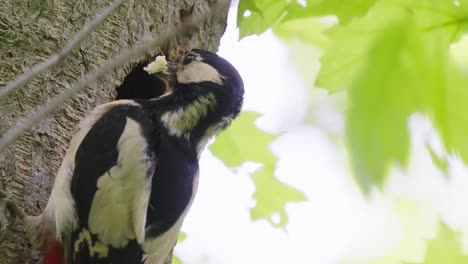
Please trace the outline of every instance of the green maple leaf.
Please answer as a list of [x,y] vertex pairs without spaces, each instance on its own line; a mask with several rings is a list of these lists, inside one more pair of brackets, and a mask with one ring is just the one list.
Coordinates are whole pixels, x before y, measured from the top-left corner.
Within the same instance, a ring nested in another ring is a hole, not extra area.
[[[380,186],[384,181],[390,166],[394,164],[406,167],[409,151],[408,117],[415,112],[428,113],[441,135],[447,151],[459,154],[464,160],[468,162],[468,118],[465,114],[468,110],[466,102],[468,100],[467,79],[449,62],[448,47],[453,39],[454,29],[447,25],[429,28],[424,26],[440,20],[440,10],[445,6],[441,3],[429,10],[426,1],[380,0],[364,17],[354,20],[348,25],[335,27],[328,33],[332,40],[330,48],[322,59],[322,67],[318,79],[318,84],[332,91],[349,88],[349,109],[347,113],[346,136],[354,174],[360,186],[366,191],[373,185]],[[428,10],[435,14],[429,17]],[[420,11],[426,15],[417,14]]]
[[396,20],[406,16],[411,16],[412,21],[420,33],[432,34],[436,34],[445,41],[450,42],[457,40],[460,35],[468,29],[468,3],[462,2],[460,6],[456,6],[453,1],[439,0],[421,0],[417,1],[409,0],[382,0],[376,2],[368,12],[362,17],[353,20],[348,24],[335,26],[326,33],[331,42],[330,46],[325,55],[321,59],[322,66],[317,79],[317,86],[325,88],[332,92],[348,88],[351,83],[356,80],[357,75],[362,71],[362,68],[368,60],[369,50],[374,42],[382,35],[386,28]]
[[321,59],[321,67],[316,84],[319,87],[325,88],[332,92],[348,88],[350,83],[354,81],[362,70],[369,58],[369,51],[373,43],[381,36],[383,31],[391,24],[403,16],[404,10],[385,1],[380,1],[362,18],[353,20],[353,22],[345,26],[341,25],[336,26],[327,31],[326,34],[329,38],[331,43],[329,48]]
[[284,20],[294,19],[306,17],[317,17],[331,15],[336,15],[342,25],[349,23],[353,18],[362,16],[366,14],[369,8],[373,6],[376,0],[355,0],[351,1],[347,0],[307,0],[305,6],[301,5],[297,3],[291,4],[288,8],[287,15]]
[[285,0],[240,0],[239,2],[237,18],[237,24],[239,28],[239,32],[240,38],[251,35],[257,34],[257,35],[262,33],[279,21],[282,15],[285,11],[288,5],[289,5],[289,1]]
[[[420,42],[411,26],[409,19],[404,19],[388,26],[369,52],[367,62],[363,67],[361,74],[352,85],[349,96],[350,106],[347,116],[346,136],[350,151],[350,155],[355,175],[361,187],[367,191],[370,186],[374,184],[381,185],[390,165],[395,162],[402,165],[406,165],[408,156],[409,138],[407,127],[407,118],[415,109],[416,105],[413,97],[415,92],[413,88],[421,84],[412,76],[418,71],[427,71],[413,56],[417,56],[414,49]],[[389,65],[394,65],[391,70],[388,70]]]
[[337,0],[307,0],[305,7],[295,1],[279,0],[240,0],[239,3],[237,17],[237,24],[240,30],[240,38],[251,35],[263,33],[268,29],[287,21],[305,18],[318,17],[329,15],[336,15],[342,24],[347,24],[355,17],[363,16],[376,0],[355,0],[351,1]]
[[[278,135],[272,135],[261,130],[255,126],[254,121],[259,117],[259,113],[249,112],[243,112],[233,123],[230,128],[220,134],[214,143],[210,146],[210,150],[218,157],[229,167],[236,167],[241,165],[248,160],[262,164],[261,168],[254,172],[252,178],[256,186],[256,190],[253,196],[256,201],[256,206],[251,209],[251,213],[252,219],[265,219],[275,226],[284,227],[287,223],[287,216],[284,208],[287,203],[304,201],[306,198],[302,192],[279,181],[274,175],[277,159],[269,149],[270,144],[277,139]],[[274,221],[274,214],[279,214],[280,218],[278,222]]]
[[464,264],[468,263],[468,255],[464,254],[461,247],[461,242],[459,238],[457,233],[453,232],[450,228],[445,225],[441,224],[438,236],[434,239],[427,242],[426,251],[426,255],[425,259],[424,264],[439,264],[443,263],[458,264]]

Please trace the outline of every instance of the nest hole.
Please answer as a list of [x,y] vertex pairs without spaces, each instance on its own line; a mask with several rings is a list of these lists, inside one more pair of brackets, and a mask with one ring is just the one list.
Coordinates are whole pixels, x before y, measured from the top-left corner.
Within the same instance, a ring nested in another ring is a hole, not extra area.
[[162,80],[157,77],[146,72],[143,68],[148,65],[149,61],[145,61],[137,64],[129,73],[124,79],[123,83],[120,86],[116,87],[117,95],[115,100],[128,99],[149,99],[158,97],[165,93],[166,89],[166,83]]

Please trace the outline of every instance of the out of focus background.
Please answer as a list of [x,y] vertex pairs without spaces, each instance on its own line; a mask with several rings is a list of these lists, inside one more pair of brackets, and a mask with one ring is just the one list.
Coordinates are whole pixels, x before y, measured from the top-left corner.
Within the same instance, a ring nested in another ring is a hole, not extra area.
[[349,4],[338,1],[257,1],[234,2],[230,10],[227,29],[222,39],[219,54],[229,60],[241,72],[246,88],[244,112],[231,128],[219,137],[202,156],[200,184],[196,199],[183,227],[184,237],[174,252],[183,263],[229,264],[246,263],[313,263],[321,264],[344,263],[468,263],[468,170],[465,162],[468,158],[468,118],[467,39],[463,37],[468,15],[468,1],[355,1]]
[[174,252],[176,264],[468,264],[468,75],[468,0],[157,0],[102,0],[98,1],[52,0],[0,0],[0,192],[0,264],[42,263],[43,255],[33,249],[23,221],[15,221],[17,211],[8,210],[9,199],[30,215],[40,215],[46,205],[59,168],[80,120],[98,105],[118,99],[146,99],[158,97],[164,92],[164,84],[142,70],[142,66],[162,53],[170,60],[177,60],[194,47],[216,51],[238,69],[245,82],[245,102],[242,114],[207,147],[201,158],[199,189]]

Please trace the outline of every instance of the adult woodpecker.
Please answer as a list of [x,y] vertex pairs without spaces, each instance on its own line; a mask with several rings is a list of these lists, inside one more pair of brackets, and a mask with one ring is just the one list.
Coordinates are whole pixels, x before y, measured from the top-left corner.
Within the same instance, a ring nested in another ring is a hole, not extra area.
[[243,102],[243,82],[237,70],[226,60],[213,53],[195,48],[183,57],[179,64],[167,63],[157,75],[167,77],[170,89],[165,95],[153,99],[119,100],[96,107],[80,124],[80,130],[74,137],[56,177],[50,198],[43,213],[29,220],[45,253],[45,264],[111,264],[162,264],[174,246],[183,221],[196,192],[198,179],[198,158],[208,140],[230,124],[239,113]]

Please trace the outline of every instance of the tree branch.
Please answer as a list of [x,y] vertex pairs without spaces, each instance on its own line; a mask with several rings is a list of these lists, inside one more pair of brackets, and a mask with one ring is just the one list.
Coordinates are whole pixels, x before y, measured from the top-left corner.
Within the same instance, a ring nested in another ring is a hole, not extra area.
[[46,60],[43,63],[35,65],[34,67],[6,85],[0,89],[0,99],[24,84],[36,76],[42,73],[48,69],[64,61],[65,57],[72,51],[95,29],[120,6],[122,5],[125,0],[115,0],[113,3],[104,9],[98,14],[95,17],[92,21],[85,25],[83,29],[64,47],[57,53],[51,56]]

